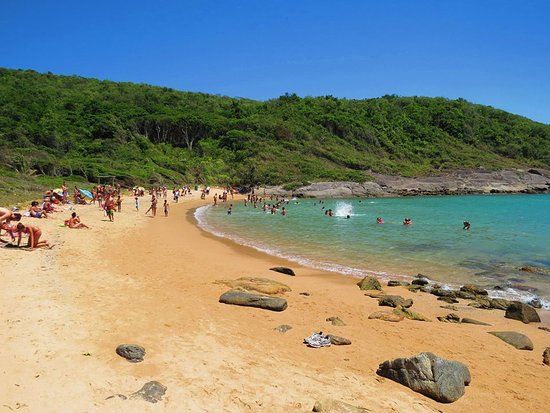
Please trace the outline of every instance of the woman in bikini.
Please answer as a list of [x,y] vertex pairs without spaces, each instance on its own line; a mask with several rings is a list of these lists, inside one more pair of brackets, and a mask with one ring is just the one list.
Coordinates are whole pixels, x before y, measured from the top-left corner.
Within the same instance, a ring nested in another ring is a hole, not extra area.
[[40,229],[37,227],[27,225],[26,227],[23,223],[18,223],[17,227],[18,237],[18,241],[17,246],[20,247],[21,238],[23,233],[28,234],[28,240],[27,247],[32,249],[34,248],[45,247],[50,248],[54,245],[50,245],[47,240],[39,241],[42,234]]

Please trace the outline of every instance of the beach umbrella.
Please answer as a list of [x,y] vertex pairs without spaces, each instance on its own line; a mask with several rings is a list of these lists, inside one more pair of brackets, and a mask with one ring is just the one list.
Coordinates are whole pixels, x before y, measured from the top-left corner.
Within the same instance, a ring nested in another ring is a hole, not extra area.
[[91,193],[91,192],[88,191],[84,189],[79,188],[79,191],[84,195],[89,198],[92,198],[93,197]]
[[62,195],[63,193],[62,189],[60,188],[55,188],[57,189],[53,189],[53,192],[57,194]]

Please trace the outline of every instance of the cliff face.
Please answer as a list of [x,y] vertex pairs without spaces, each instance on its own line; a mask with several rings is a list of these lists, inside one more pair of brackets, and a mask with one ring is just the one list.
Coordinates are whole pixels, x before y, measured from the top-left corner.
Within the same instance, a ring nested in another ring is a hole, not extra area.
[[320,182],[301,187],[293,191],[287,191],[279,187],[266,188],[266,193],[288,196],[322,198],[373,197],[423,195],[449,195],[472,194],[507,193],[550,193],[550,171],[539,169],[531,169],[527,171],[519,170],[496,171],[472,170],[458,171],[443,175],[411,178],[379,174],[371,174],[375,179],[371,182],[360,183],[348,182]]

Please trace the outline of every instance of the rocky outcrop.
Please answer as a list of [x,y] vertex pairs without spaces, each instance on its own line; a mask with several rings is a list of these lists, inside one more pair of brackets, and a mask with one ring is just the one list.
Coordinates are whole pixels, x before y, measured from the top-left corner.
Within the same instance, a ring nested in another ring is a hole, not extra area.
[[377,374],[395,381],[439,402],[446,403],[454,402],[464,395],[465,387],[470,384],[471,378],[468,368],[460,362],[447,360],[441,358],[432,353],[424,352],[412,357],[406,358],[400,358],[386,361],[379,365]]
[[401,315],[406,318],[417,321],[420,321],[431,322],[431,320],[425,316],[419,313],[411,311],[410,309],[401,307],[400,305],[393,310],[394,314]]
[[393,280],[389,280],[387,284],[388,287],[402,286],[406,286],[410,285],[410,283],[405,281]]
[[284,311],[287,307],[287,301],[283,298],[257,294],[254,294],[243,291],[234,290],[230,290],[221,295],[218,302],[229,304],[259,308],[274,311]]
[[274,194],[284,196],[318,198],[381,197],[385,196],[438,195],[488,193],[550,193],[550,171],[538,169],[520,170],[494,171],[477,169],[475,170],[465,170],[442,173],[440,175],[411,178],[369,172],[374,181],[361,183],[349,182],[320,182],[307,185],[292,191],[285,190],[281,187],[274,187],[266,188],[266,194]]
[[506,310],[505,317],[521,321],[527,324],[531,322],[541,322],[540,318],[538,314],[534,308],[528,305],[518,301],[515,301],[510,304]]
[[372,276],[365,276],[362,280],[357,283],[357,284],[361,290],[376,290],[381,291],[382,289],[381,285],[377,278]]
[[404,315],[400,313],[401,314],[397,314],[391,311],[378,311],[369,315],[368,319],[379,319],[384,321],[395,322],[399,322],[403,320],[404,319]]
[[383,295],[378,298],[378,302],[379,306],[383,306],[396,307],[400,306],[404,308],[410,308],[413,304],[413,299],[404,299],[403,297],[395,295]]
[[487,290],[484,289],[478,286],[470,284],[466,284],[468,285],[463,285],[460,289],[460,291],[467,292],[473,294],[474,296],[481,295],[487,296],[488,294]]
[[460,318],[457,314],[453,313],[450,313],[449,315],[437,317],[438,320],[442,322],[453,323],[460,323]]
[[543,364],[548,365],[550,365],[550,347],[548,347],[544,350],[543,355]]
[[489,333],[499,338],[509,344],[520,350],[533,350],[533,343],[528,337],[523,334],[515,332],[507,331],[496,332],[496,331],[489,332]]
[[265,278],[253,277],[242,277],[235,280],[218,280],[216,283],[225,285],[233,289],[238,289],[246,291],[253,291],[269,295],[280,294],[292,291],[290,287],[280,282]]
[[142,362],[144,358],[145,353],[145,349],[139,345],[131,344],[120,344],[116,349],[116,353],[120,356],[126,359],[130,362],[135,363]]
[[295,276],[295,272],[290,268],[286,267],[271,267],[270,270],[288,275],[293,276]]

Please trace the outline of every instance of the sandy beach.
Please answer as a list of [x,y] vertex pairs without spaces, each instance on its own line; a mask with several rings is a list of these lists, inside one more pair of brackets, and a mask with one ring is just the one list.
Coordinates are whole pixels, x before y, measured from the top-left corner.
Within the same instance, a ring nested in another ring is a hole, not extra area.
[[[113,224],[107,220],[96,205],[75,207],[83,222],[91,226],[90,230],[72,230],[61,226],[71,211],[61,212],[46,220],[23,219],[42,228],[44,238],[56,244],[53,249],[29,251],[0,248],[2,287],[0,291],[0,412],[219,412],[310,412],[316,400],[331,398],[379,412],[499,412],[544,412],[550,404],[548,386],[550,367],[542,364],[542,351],[550,345],[550,333],[537,328],[550,325],[548,313],[540,313],[544,323],[528,324],[504,318],[504,311],[475,309],[460,299],[457,314],[489,323],[493,326],[441,323],[435,318],[450,313],[434,295],[411,292],[401,287],[384,287],[384,291],[414,299],[413,309],[432,319],[432,323],[407,320],[397,323],[367,319],[370,313],[383,309],[355,285],[359,279],[299,266],[207,234],[194,224],[193,209],[208,202],[195,194],[171,205],[170,216],[145,217],[149,197],[142,198],[142,211],[135,212],[132,198],[126,198]],[[470,369],[472,381],[464,396],[452,404],[442,404],[376,374],[377,366],[385,360],[411,356],[428,350],[444,358],[462,362]],[[264,277],[287,284],[293,291],[284,294],[289,307],[281,313],[218,303],[218,298],[229,287],[215,282],[241,277]],[[352,345],[312,349],[301,342],[315,330],[350,338]],[[520,351],[486,332],[491,331],[516,331],[528,335],[534,344],[534,351]],[[154,379],[168,388],[161,400],[155,404],[129,396]],[[145,361],[131,364],[114,352],[120,343],[140,344],[146,351]],[[268,270],[278,265],[293,267],[297,275],[292,277]],[[346,326],[332,326],[327,317],[339,316]],[[273,329],[284,323],[293,327],[284,334]]]

